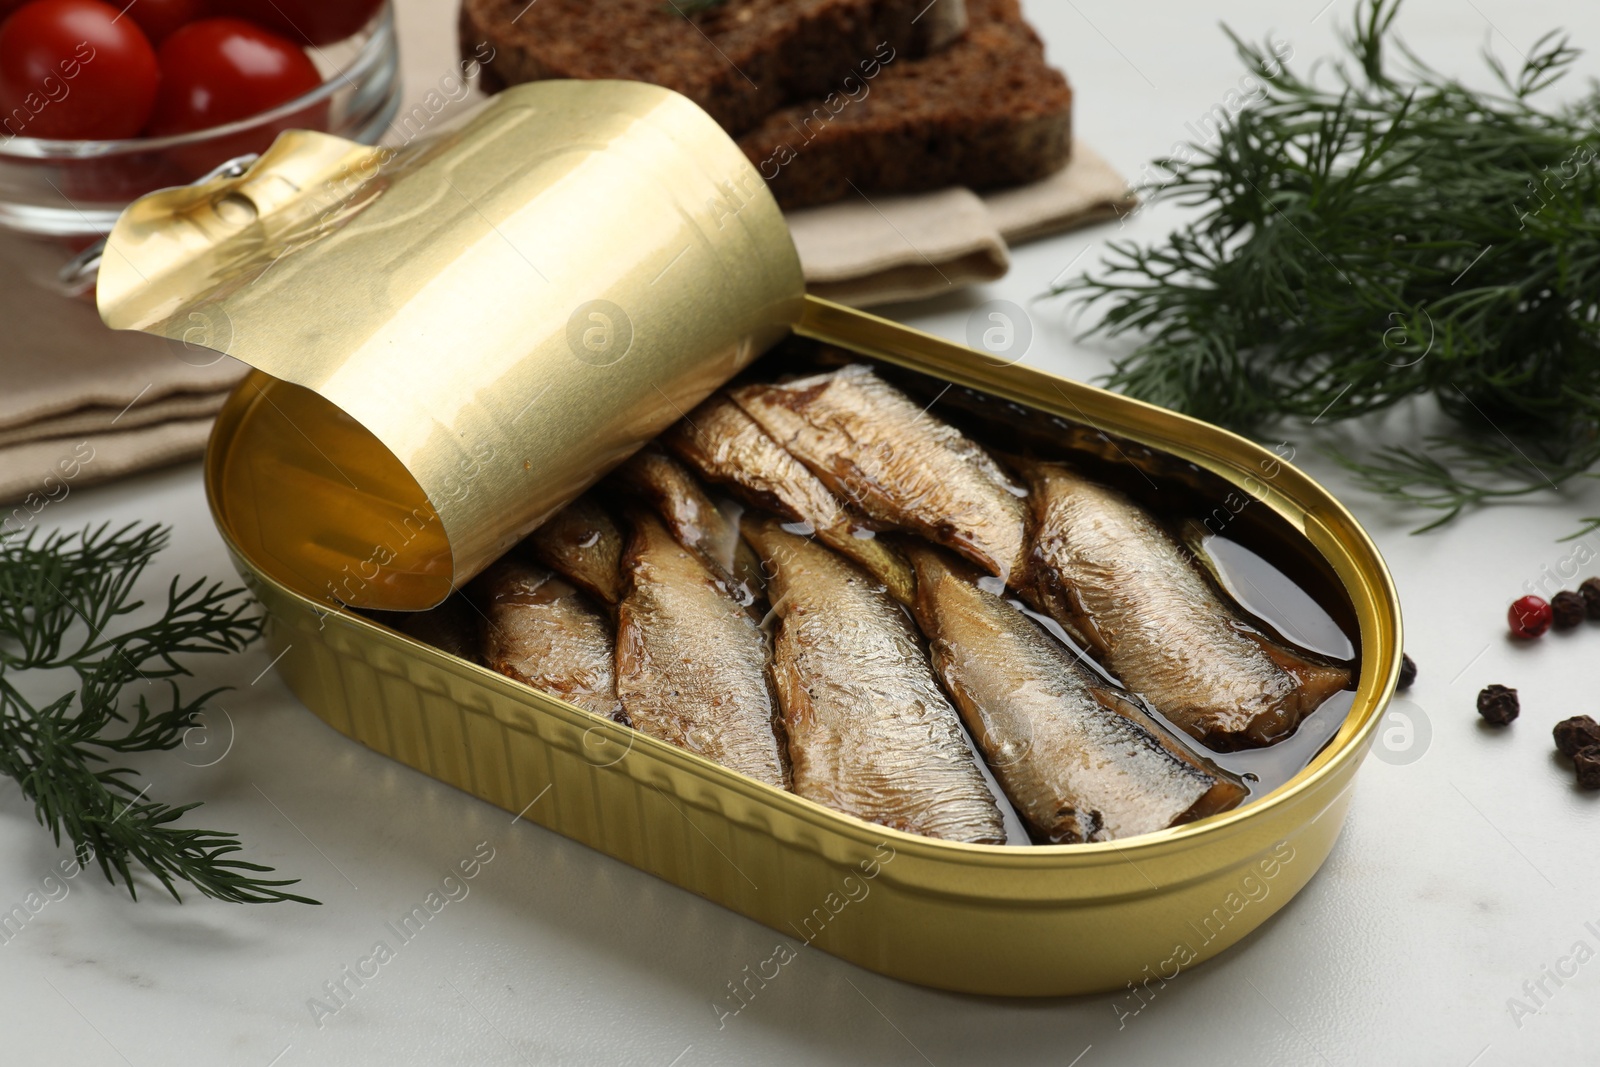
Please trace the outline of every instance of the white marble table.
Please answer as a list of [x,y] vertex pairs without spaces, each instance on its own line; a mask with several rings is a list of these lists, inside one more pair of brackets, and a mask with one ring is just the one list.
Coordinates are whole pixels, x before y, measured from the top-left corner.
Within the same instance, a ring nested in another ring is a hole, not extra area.
[[[1303,440],[1304,464],[1349,502],[1377,539],[1398,578],[1421,680],[1401,708],[1432,735],[1412,762],[1367,761],[1340,845],[1309,888],[1239,947],[1170,983],[1137,1014],[1119,1018],[1116,996],[1035,1002],[985,1000],[933,992],[881,978],[816,952],[804,952],[742,1012],[719,1026],[714,1004],[745,966],[769,958],[780,935],[383,759],[328,729],[287,694],[258,648],[216,668],[237,690],[221,699],[237,730],[225,759],[181,751],[142,761],[163,800],[204,800],[199,821],[242,833],[251,857],[298,877],[323,906],[236,907],[197,900],[178,906],[152,892],[135,904],[90,872],[0,947],[0,1061],[9,1064],[602,1064],[932,1064],[1355,1063],[1504,1064],[1591,1061],[1600,963],[1576,962],[1600,947],[1600,795],[1579,795],[1551,754],[1549,724],[1596,708],[1596,630],[1520,647],[1502,637],[1505,603],[1576,550],[1555,540],[1600,507],[1600,493],[1481,512],[1426,537],[1407,536],[1412,519],[1357,491]],[[1239,80],[1219,18],[1255,39],[1274,29],[1303,59],[1326,52],[1344,0],[1315,20],[1323,0],[1150,5],[1089,0],[1032,0],[1027,7],[1078,88],[1079,132],[1125,170],[1168,148]],[[1445,66],[1468,67],[1488,35],[1497,54],[1511,58],[1547,28],[1565,23],[1580,45],[1600,46],[1600,10],[1541,0],[1412,0],[1400,22],[1409,39]],[[64,526],[142,518],[173,524],[174,546],[153,576],[230,572],[204,503],[197,465],[73,494],[45,517]],[[972,309],[988,298],[1025,303],[1072,263],[1087,265],[1107,238],[1156,238],[1177,215],[1162,207],[1130,222],[1024,247],[1003,283],[894,313],[918,326],[963,339]],[[460,862],[477,856],[482,864],[465,897],[451,902],[331,1016],[309,1003],[359,961]],[[0,784],[0,911],[39,888],[61,858],[13,786]],[[1109,353],[1075,343],[1055,304],[1035,305],[1031,363],[1077,377],[1102,373]],[[1511,730],[1479,728],[1472,695],[1490,681],[1520,687],[1526,712]],[[1600,537],[1589,538],[1583,556],[1600,556]]]

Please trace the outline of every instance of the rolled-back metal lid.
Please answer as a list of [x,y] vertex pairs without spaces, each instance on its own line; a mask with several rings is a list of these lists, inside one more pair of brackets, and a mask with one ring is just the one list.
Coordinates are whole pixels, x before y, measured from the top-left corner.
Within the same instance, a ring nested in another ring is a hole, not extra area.
[[104,322],[225,351],[279,380],[260,392],[264,414],[277,428],[276,448],[256,450],[234,479],[265,519],[253,536],[312,589],[352,606],[417,610],[437,603],[780,338],[800,315],[805,289],[798,259],[780,210],[746,157],[709,116],[679,94],[639,82],[536,82],[496,95],[462,127],[425,144],[377,149],[307,131],[288,132],[244,174],[152,194],[129,206],[106,242],[97,297]]

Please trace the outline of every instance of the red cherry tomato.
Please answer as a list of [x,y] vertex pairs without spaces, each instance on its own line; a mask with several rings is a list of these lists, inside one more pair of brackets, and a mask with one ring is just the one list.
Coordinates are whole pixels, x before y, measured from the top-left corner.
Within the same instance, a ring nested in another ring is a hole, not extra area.
[[219,0],[224,13],[252,21],[303,44],[322,45],[345,39],[360,30],[381,8],[383,0]]
[[209,14],[210,4],[203,0],[134,0],[126,9],[126,14],[138,23],[152,43],[157,46],[178,29]]
[[6,134],[53,139],[122,139],[136,136],[150,117],[160,78],[154,49],[133,19],[120,18],[118,9],[97,0],[38,0],[17,10],[0,28],[0,119]]
[[168,136],[227,124],[268,111],[318,87],[323,82],[315,66],[298,46],[255,25],[231,17],[195,21],[176,32],[159,48],[161,87],[148,129],[151,136]]
[[[316,67],[298,46],[255,25],[231,17],[196,21],[174,33],[158,50],[163,83],[147,133],[155,137],[181,134],[244,120],[277,108],[323,84]],[[322,101],[225,136],[208,138],[170,150],[173,160],[189,178],[198,177],[231,158],[265,151],[283,130],[295,128],[325,129],[329,105]]]

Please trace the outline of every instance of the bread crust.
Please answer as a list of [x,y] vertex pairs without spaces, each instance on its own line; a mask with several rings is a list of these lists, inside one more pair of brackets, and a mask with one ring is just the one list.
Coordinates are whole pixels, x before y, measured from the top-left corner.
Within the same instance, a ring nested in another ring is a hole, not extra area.
[[734,136],[752,129],[773,111],[795,101],[832,92],[859,64],[886,44],[901,56],[921,56],[958,38],[966,26],[966,0],[798,0],[732,0],[687,16],[690,0],[494,0],[463,0],[460,18],[461,55],[476,58],[492,47],[492,58],[482,63],[482,87],[490,93],[523,82],[552,78],[642,80],[665,86],[692,98]]
[[1022,16],[1017,0],[968,0],[969,27],[965,36],[947,49],[919,61],[891,61],[854,96],[809,101],[778,110],[739,140],[785,209],[815,205],[872,192],[918,192],[959,185],[979,190],[1033,182],[1059,170],[1070,159],[1072,92],[1064,76],[1047,63],[1042,42]]

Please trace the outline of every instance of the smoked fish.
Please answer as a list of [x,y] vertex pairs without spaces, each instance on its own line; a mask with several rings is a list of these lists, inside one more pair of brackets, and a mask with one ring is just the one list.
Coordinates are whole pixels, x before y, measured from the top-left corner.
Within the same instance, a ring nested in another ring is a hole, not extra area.
[[756,384],[737,387],[728,394],[783,448],[809,467],[830,490],[877,523],[914,532],[960,553],[990,573],[1014,584],[1021,580],[1025,559],[1026,517],[1025,490],[1014,483],[986,451],[859,363],[783,384]]
[[627,587],[618,609],[616,652],[617,685],[621,700],[635,728],[770,785],[788,789],[789,769],[768,669],[768,642],[757,623],[699,557],[681,545],[654,514],[641,509],[630,516],[633,531],[623,558]]
[[622,586],[621,559],[625,536],[608,510],[590,493],[577,498],[529,535],[524,544],[539,560],[606,604],[613,605],[620,599]]
[[908,550],[917,573],[916,617],[929,641],[934,667],[999,783],[1035,837],[1048,844],[1114,840],[1159,830],[1234,807],[1247,794],[1243,784],[1188,752],[1125,693],[1078,659],[1078,654],[1000,596],[978,587],[976,571],[934,549],[921,546]]
[[625,725],[629,722],[617,692],[614,659],[615,640],[610,619],[573,586],[542,567],[509,557],[499,561],[475,581],[483,611],[483,640],[485,665],[511,678]]
[[775,519],[746,520],[745,533],[767,563],[772,610],[780,619],[774,650],[774,675],[788,737],[795,793],[844,813],[905,832],[963,842],[999,844],[1006,840],[1000,811],[963,734],[957,713],[936,683],[916,632],[902,609],[864,570],[815,541],[786,532]]
[[752,549],[741,538],[737,522],[724,515],[689,470],[652,442],[631,457],[610,476],[616,485],[652,506],[678,542],[695,554],[717,577],[725,579],[733,595],[744,605],[753,604],[760,596],[763,582],[758,561]]
[[1031,592],[1038,605],[1102,662],[1129,689],[1145,698],[1169,721],[1215,751],[1268,746],[1291,735],[1303,718],[1351,681],[1347,667],[1318,661],[1252,626],[1211,584],[1191,552],[1142,508],[1119,491],[1096,483],[1061,464],[1037,463],[1028,470],[1035,509]]
[[719,393],[707,400],[665,434],[664,444],[709,482],[730,487],[748,503],[771,512],[788,521],[808,525],[820,541],[859,564],[881,582],[897,600],[908,604],[913,593],[913,578],[906,559],[851,516],[831,491],[809,470],[785,450],[727,395]]

